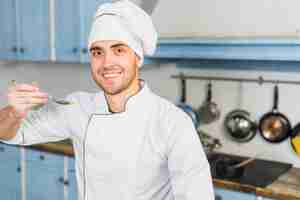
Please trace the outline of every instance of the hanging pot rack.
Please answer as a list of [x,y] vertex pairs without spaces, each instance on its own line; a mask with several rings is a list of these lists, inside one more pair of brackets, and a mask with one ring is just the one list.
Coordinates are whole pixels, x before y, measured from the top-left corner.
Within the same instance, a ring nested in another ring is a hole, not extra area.
[[217,76],[202,76],[186,75],[183,73],[178,74],[180,75],[172,75],[171,78],[182,79],[202,80],[207,80],[212,81],[210,80],[218,81],[222,81],[241,82],[255,82],[261,85],[265,83],[280,84],[287,84],[300,85],[300,81],[281,80],[273,79],[265,79],[261,76],[260,76],[257,78],[236,78]]

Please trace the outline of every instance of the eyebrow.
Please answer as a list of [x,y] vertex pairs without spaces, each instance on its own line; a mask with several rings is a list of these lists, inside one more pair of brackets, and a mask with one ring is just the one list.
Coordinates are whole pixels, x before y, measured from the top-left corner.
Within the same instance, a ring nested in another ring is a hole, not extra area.
[[123,46],[126,47],[128,46],[122,43],[118,43],[113,45],[110,47],[112,48]]
[[[110,47],[113,48],[123,46],[127,47],[127,45],[122,43],[116,43],[118,44],[114,44]],[[91,50],[89,51],[102,50],[102,48],[98,46],[96,46],[89,49]]]
[[90,50],[90,52],[93,51],[98,50],[102,50],[102,48],[97,46],[90,48],[89,52]]

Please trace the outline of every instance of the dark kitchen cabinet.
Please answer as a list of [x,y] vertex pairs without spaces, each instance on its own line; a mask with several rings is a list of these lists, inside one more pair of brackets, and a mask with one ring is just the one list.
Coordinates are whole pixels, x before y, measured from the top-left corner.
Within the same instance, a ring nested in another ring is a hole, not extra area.
[[30,0],[22,1],[24,0],[2,0],[0,3],[0,23],[1,27],[0,34],[1,39],[0,46],[0,53],[1,51],[0,59],[7,60],[19,60],[42,61],[47,61],[49,58],[49,10],[48,1]]

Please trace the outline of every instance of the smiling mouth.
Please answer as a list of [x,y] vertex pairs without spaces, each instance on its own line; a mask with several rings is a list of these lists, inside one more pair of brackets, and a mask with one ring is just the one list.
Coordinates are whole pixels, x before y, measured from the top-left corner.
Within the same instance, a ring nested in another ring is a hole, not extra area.
[[112,72],[108,73],[103,73],[102,76],[106,79],[110,79],[119,77],[122,73],[120,72]]

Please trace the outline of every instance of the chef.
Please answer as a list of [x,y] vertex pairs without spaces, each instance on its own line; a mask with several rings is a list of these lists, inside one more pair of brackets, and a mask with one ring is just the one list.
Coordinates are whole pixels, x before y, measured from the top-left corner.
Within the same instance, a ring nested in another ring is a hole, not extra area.
[[[79,200],[96,200],[100,199],[115,200],[132,200],[136,199],[151,200],[213,200],[214,196],[211,176],[208,163],[195,129],[189,116],[170,102],[153,93],[145,81],[139,78],[139,70],[143,63],[144,55],[150,55],[154,53],[157,41],[157,34],[150,17],[140,8],[128,0],[121,0],[114,3],[106,3],[101,5],[96,12],[89,37],[88,46],[90,52],[91,70],[92,78],[99,87],[99,92],[95,93],[79,92],[72,93],[65,98],[73,104],[64,106],[51,103],[47,93],[43,92],[38,86],[31,84],[16,84],[8,89],[8,106],[0,110],[0,137],[2,141],[11,144],[29,145],[40,143],[57,141],[69,138],[73,141],[78,189]],[[31,108],[44,105],[35,111]]]

